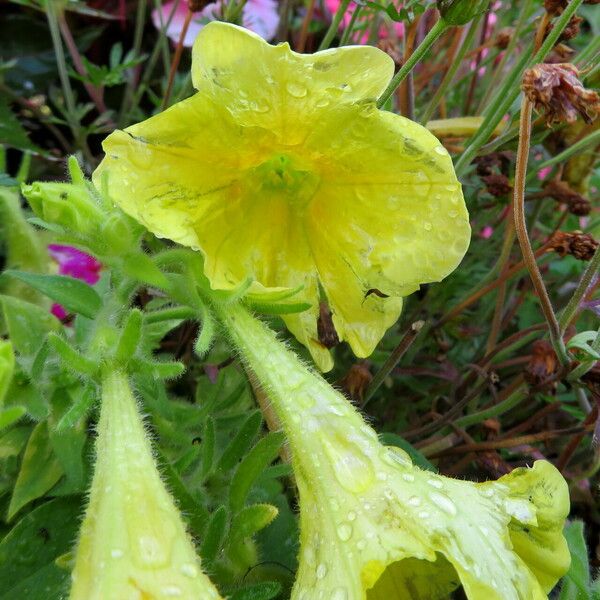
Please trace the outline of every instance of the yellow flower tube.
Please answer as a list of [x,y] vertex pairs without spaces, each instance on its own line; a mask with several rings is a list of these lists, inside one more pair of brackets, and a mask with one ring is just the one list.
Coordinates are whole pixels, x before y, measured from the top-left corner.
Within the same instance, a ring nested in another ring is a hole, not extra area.
[[193,47],[192,78],[198,93],[148,120],[109,135],[103,144],[106,155],[92,178],[125,211],[157,235],[200,250],[205,257],[206,275],[214,289],[233,289],[252,279],[256,291],[275,288],[300,289],[293,302],[311,304],[307,311],[282,316],[291,332],[308,348],[322,371],[333,367],[327,344],[317,335],[321,289],[328,302],[339,340],[346,340],[358,357],[368,356],[401,312],[402,299],[426,283],[439,281],[455,269],[469,246],[470,230],[466,206],[448,152],[427,129],[399,115],[377,109],[376,100],[386,88],[394,72],[393,60],[384,52],[371,46],[348,46],[307,55],[294,53],[287,44],[272,46],[253,33],[230,24],[212,22],[202,29]]
[[126,375],[118,371],[104,373],[102,387],[102,403],[96,448],[97,457],[89,504],[81,530],[76,553],[70,600],[169,600],[174,599],[219,600],[219,593],[201,569],[200,562],[173,500],[165,488],[153,460],[151,448]]
[[439,476],[413,466],[406,452],[381,445],[375,432],[347,400],[318,375],[305,367],[268,329],[241,306],[228,306],[215,309],[250,372],[263,388],[287,436],[300,497],[301,542],[298,575],[292,594],[292,600],[442,600],[461,583],[469,600],[542,600],[567,570],[571,559],[562,531],[569,508],[568,486],[557,470],[547,461],[537,461],[532,468],[517,469],[497,481],[477,484]]

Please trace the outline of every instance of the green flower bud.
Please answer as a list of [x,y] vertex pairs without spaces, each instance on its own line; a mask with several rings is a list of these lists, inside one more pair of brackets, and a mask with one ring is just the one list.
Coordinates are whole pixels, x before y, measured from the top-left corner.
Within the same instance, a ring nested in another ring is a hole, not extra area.
[[485,11],[489,3],[489,0],[437,0],[437,7],[443,20],[448,24],[454,26],[461,26],[466,24]]

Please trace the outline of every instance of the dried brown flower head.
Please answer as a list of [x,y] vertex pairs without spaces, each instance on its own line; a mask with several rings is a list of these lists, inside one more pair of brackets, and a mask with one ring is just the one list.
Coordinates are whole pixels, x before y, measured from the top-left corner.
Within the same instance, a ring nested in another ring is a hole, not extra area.
[[566,204],[570,212],[577,216],[585,216],[589,214],[591,210],[591,204],[589,200],[570,187],[568,183],[561,181],[551,180],[544,186],[543,190],[546,195],[561,203]]
[[568,62],[570,61],[572,56],[575,54],[575,50],[574,50],[565,44],[559,42],[552,50],[543,63],[550,64],[558,64]]
[[[584,20],[583,18],[578,16],[574,15],[571,19],[558,38],[557,43],[564,42],[572,39],[576,37],[579,33],[581,24]],[[548,23],[544,34],[544,38],[547,37],[554,28],[554,24]]]
[[210,0],[187,0],[188,9],[192,12],[198,12],[202,10],[206,7],[207,4],[209,4]]
[[558,64],[539,64],[525,71],[522,84],[522,88],[527,97],[538,111],[545,114],[547,124],[564,121],[571,123],[575,121],[579,113],[588,124],[592,121],[600,110],[600,96],[594,91],[585,89],[578,77],[579,72],[576,67],[568,63]]
[[317,323],[317,331],[320,343],[326,348],[330,349],[338,345],[340,342],[339,338],[334,326],[331,313],[329,307],[326,302],[321,302],[319,306],[319,315]]
[[490,174],[482,177],[482,179],[486,184],[487,191],[492,195],[498,197],[507,195],[512,191],[512,187],[508,178],[503,174]]
[[340,381],[340,385],[346,393],[352,400],[362,402],[366,391],[373,378],[372,374],[370,373],[367,361],[360,361],[352,366],[344,377]]
[[555,16],[561,14],[568,4],[568,0],[544,0],[544,7],[547,13],[551,16]]
[[514,35],[515,31],[514,27],[505,27],[500,30],[497,34],[495,40],[495,45],[498,49],[503,50],[507,48],[510,42]]
[[564,232],[558,231],[553,236],[550,242],[551,244],[550,249],[556,252],[562,257],[568,254],[580,260],[587,261],[591,260],[600,243],[589,234],[584,233],[580,231],[570,232]]
[[540,386],[547,382],[558,370],[558,362],[556,354],[550,343],[545,340],[537,340],[532,344],[531,351],[531,358],[525,369],[524,378],[531,385]]

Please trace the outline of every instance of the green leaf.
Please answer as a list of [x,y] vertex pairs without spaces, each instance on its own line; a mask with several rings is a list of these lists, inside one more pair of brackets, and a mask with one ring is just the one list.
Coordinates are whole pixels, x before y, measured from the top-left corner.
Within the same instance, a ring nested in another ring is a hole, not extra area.
[[62,363],[65,367],[78,373],[90,377],[95,377],[99,367],[98,363],[82,355],[58,334],[52,333],[48,337],[48,343],[57,353]]
[[67,276],[57,275],[43,275],[11,270],[5,271],[5,273],[26,283],[60,304],[70,311],[93,319],[102,307],[102,300],[96,291],[90,286],[84,282]]
[[571,564],[568,573],[564,576],[559,600],[587,600],[591,597],[590,588],[590,577],[588,553],[584,536],[584,526],[582,521],[573,521],[566,526],[564,530],[564,534],[568,544],[571,555]]
[[263,314],[270,315],[293,314],[303,312],[309,309],[312,305],[309,303],[304,302],[292,303],[271,303],[247,302],[247,305],[254,311]]
[[10,296],[0,296],[5,321],[11,341],[15,349],[19,354],[24,355],[32,360],[43,344],[47,333],[51,331],[56,331],[61,327],[57,319],[44,309],[38,306]]
[[10,341],[0,340],[0,407],[3,406],[5,396],[13,377],[15,362],[14,352]]
[[0,544],[0,600],[50,600],[63,598],[70,578],[69,572],[58,568],[54,563],[57,557],[70,550],[76,537],[81,509],[78,503],[71,498],[54,500],[45,503],[23,517],[6,536]]
[[278,596],[281,590],[281,585],[276,582],[264,582],[252,585],[251,585],[235,592],[229,596],[229,600],[270,600]]
[[223,472],[230,470],[245,456],[252,445],[260,429],[262,421],[262,416],[260,411],[256,410],[249,415],[223,453],[218,463],[217,470]]
[[240,511],[244,505],[249,492],[252,486],[263,471],[277,456],[281,447],[284,442],[284,434],[280,432],[273,432],[268,434],[259,441],[246,456],[240,464],[235,472],[231,482],[230,491],[230,507],[234,513]]
[[215,430],[214,421],[211,417],[207,417],[204,425],[203,434],[201,445],[201,469],[202,481],[212,472],[215,449]]
[[27,411],[24,406],[17,405],[13,405],[5,409],[0,412],[0,430],[4,429],[12,425],[20,419],[25,415]]
[[26,131],[15,114],[11,110],[7,96],[3,93],[0,97],[0,143],[21,150],[44,154],[46,153],[30,140]]
[[216,325],[215,320],[209,310],[202,306],[201,315],[201,328],[197,338],[194,344],[194,352],[199,358],[203,358],[209,351],[215,338],[216,332]]
[[231,544],[252,536],[269,525],[277,516],[278,510],[275,506],[268,504],[256,504],[244,508],[233,518],[231,529]]
[[147,285],[160,288],[164,288],[168,286],[168,280],[148,255],[139,252],[126,254],[123,259],[123,270],[125,274]]
[[8,520],[11,520],[20,509],[30,502],[42,496],[54,486],[63,474],[63,470],[53,452],[49,438],[47,424],[43,422],[36,425],[30,437],[26,448],[8,510]]
[[132,309],[128,315],[122,330],[115,354],[115,358],[119,361],[127,362],[130,357],[134,355],[141,338],[142,328],[142,313],[137,309]]
[[200,554],[204,561],[211,563],[215,559],[224,542],[227,528],[227,510],[224,506],[220,506],[211,516],[200,550]]

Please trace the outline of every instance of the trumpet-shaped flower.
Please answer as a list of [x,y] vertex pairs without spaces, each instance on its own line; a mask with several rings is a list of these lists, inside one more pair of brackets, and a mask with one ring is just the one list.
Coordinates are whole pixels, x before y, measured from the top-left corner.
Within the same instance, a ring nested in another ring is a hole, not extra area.
[[103,377],[103,397],[100,420],[98,428],[97,459],[89,504],[80,534],[72,579],[71,600],[156,600],[170,598],[196,598],[204,600],[220,599],[219,594],[210,581],[200,570],[200,562],[173,501],[163,485],[153,460],[150,446],[126,377],[117,371]]
[[569,508],[568,486],[552,464],[540,460],[530,468],[519,468],[497,481],[477,484],[445,477],[414,467],[405,451],[380,445],[376,434],[362,419],[356,410],[318,375],[309,371],[277,340],[272,332],[241,308],[217,309],[232,341],[265,391],[286,433],[300,496],[301,541],[298,576],[292,595],[293,600],[324,598],[335,600],[443,600],[461,583],[469,600],[542,600],[569,567],[569,554],[562,530]]
[[328,350],[318,340],[317,324],[321,289],[327,297],[339,339],[348,341],[357,356],[366,357],[401,313],[402,299],[424,283],[439,281],[457,266],[469,246],[470,230],[463,195],[447,151],[427,129],[398,115],[378,110],[375,101],[390,82],[394,67],[391,57],[374,47],[348,46],[305,56],[292,52],[287,44],[271,46],[255,34],[227,23],[211,23],[200,32],[193,49],[192,78],[198,93],[144,122],[111,134],[104,142],[105,158],[93,176],[97,186],[104,175],[111,198],[155,234],[203,251],[207,276],[215,289],[233,289],[250,278],[265,288],[302,287],[297,300],[312,304],[308,311],[284,316],[287,326],[311,352],[322,370],[333,366]]

